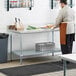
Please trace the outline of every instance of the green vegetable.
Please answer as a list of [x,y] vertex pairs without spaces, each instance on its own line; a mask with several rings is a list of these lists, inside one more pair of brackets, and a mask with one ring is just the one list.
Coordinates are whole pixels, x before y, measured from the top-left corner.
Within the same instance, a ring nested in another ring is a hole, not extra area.
[[38,29],[36,27],[32,26],[29,25],[28,27],[32,29]]
[[31,28],[27,28],[27,30],[31,30]]
[[29,25],[27,28],[27,30],[34,30],[39,29],[39,28],[32,26]]

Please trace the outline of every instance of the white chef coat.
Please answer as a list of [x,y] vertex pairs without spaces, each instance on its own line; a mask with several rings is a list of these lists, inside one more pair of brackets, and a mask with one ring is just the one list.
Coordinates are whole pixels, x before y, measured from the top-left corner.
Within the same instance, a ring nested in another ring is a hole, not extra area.
[[76,33],[75,32],[75,14],[74,10],[67,5],[65,5],[59,12],[58,17],[57,15],[55,26],[58,27],[59,27],[60,23],[64,22],[67,23],[66,34]]

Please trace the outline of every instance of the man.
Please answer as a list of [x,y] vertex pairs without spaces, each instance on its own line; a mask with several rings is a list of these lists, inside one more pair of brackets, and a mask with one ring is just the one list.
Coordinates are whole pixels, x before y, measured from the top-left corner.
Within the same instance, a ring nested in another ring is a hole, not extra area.
[[[67,4],[67,0],[60,0],[61,9],[58,16],[56,20],[55,27],[54,25],[53,29],[61,26],[59,25],[62,23],[67,23],[66,30],[66,39],[65,37],[66,41],[65,39],[66,43],[65,44],[61,43],[61,48],[62,54],[67,54],[72,53],[72,50],[73,42],[75,39],[75,32],[74,28],[76,27],[74,27],[75,15],[73,9],[68,6]],[[63,29],[62,27],[61,31]],[[64,26],[64,25],[63,24],[63,26]],[[63,34],[63,33],[62,32],[62,34]]]

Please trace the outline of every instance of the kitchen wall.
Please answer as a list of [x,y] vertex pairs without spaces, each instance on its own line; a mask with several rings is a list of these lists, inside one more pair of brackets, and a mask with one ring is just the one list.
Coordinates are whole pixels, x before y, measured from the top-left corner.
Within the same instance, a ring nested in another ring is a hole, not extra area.
[[[49,23],[53,23],[56,15],[58,13],[53,13],[54,10],[51,10],[50,0],[34,0],[34,8],[33,6],[32,10],[30,10],[27,8],[19,8],[11,9],[7,12],[5,8],[3,7],[5,7],[4,4],[4,0],[1,0],[0,3],[1,3],[0,8],[1,8],[0,13],[1,16],[3,16],[3,19],[1,23],[4,27],[5,26],[11,24],[15,23],[14,22],[14,18],[16,17],[20,18],[22,22],[25,26],[31,24],[39,26],[42,25]],[[1,17],[0,19],[2,19]]]
[[[30,10],[27,8],[18,8],[10,9],[7,13],[5,6],[4,5],[4,1],[6,0],[0,0],[0,32],[6,32],[7,30],[7,26],[11,24],[14,24],[14,19],[15,17],[20,18],[24,26],[27,27],[29,25],[38,26],[36,27],[42,26],[48,24],[52,23],[51,24],[55,23],[55,19],[56,19],[58,13],[58,9],[51,10],[50,0],[34,0],[34,7],[32,7],[32,10]],[[23,42],[25,42],[23,46],[23,48],[27,50],[28,49],[29,49],[28,45],[29,46],[30,44],[30,48],[31,48],[34,49],[35,42],[43,41],[47,41],[47,35],[45,32],[44,34],[36,35],[31,36],[33,35],[28,36],[26,35],[27,36],[26,39],[24,35]],[[19,49],[19,45],[20,47],[19,42],[19,37],[17,36],[15,36],[13,42],[14,46],[13,49]],[[56,33],[55,34],[55,42],[57,47],[60,47],[59,42],[59,32],[58,32]],[[24,46],[27,42],[27,46],[26,47]],[[10,48],[10,44],[9,42],[9,46]],[[16,42],[16,46],[15,44]],[[42,38],[39,38],[40,37]]]

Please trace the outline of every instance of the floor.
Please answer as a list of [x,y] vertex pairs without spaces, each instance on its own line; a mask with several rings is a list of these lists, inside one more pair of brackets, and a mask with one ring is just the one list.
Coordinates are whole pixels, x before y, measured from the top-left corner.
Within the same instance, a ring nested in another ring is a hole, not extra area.
[[[47,73],[36,75],[32,75],[35,76],[63,76],[63,71],[60,71],[58,72]],[[66,76],[76,76],[76,69],[71,69],[73,70],[67,70],[67,72]]]
[[[24,59],[22,65],[19,63],[19,60],[15,60],[11,62],[10,61],[6,63],[0,64],[0,69],[2,69],[2,68],[16,67],[16,66],[23,66],[24,65],[26,66],[26,65],[30,65],[30,64],[38,64],[38,63],[44,63],[44,62],[54,62],[55,61],[61,60],[56,58],[55,56],[53,57],[52,56],[48,56],[48,57],[37,57],[37,58],[29,58],[24,60]],[[53,72],[53,73],[39,74],[39,75],[33,75],[33,76],[63,76],[63,71],[55,72],[55,73]],[[76,76],[75,72],[76,73],[76,70],[75,69],[74,70],[71,70],[67,72],[69,75],[68,76]],[[0,73],[0,76],[7,76],[1,73]],[[74,74],[75,74],[75,75]]]
[[23,60],[22,64],[20,64],[19,60],[8,61],[7,63],[1,63],[0,65],[0,69],[5,68],[13,67],[26,65],[35,64],[41,63],[48,62],[58,61],[60,59],[58,59],[54,56],[46,56],[48,57],[44,56],[46,57],[41,57],[29,58]]

